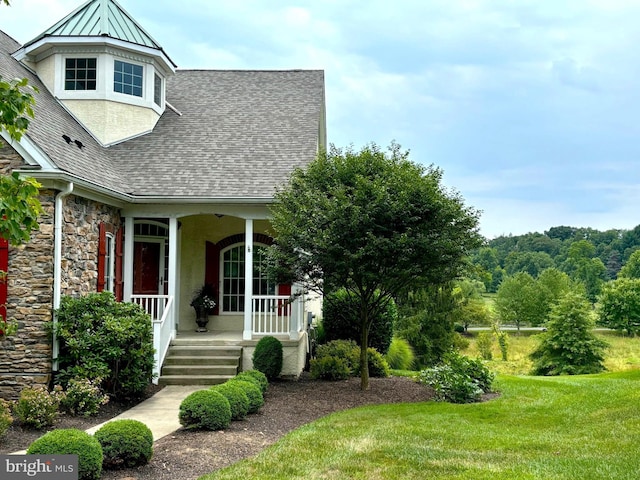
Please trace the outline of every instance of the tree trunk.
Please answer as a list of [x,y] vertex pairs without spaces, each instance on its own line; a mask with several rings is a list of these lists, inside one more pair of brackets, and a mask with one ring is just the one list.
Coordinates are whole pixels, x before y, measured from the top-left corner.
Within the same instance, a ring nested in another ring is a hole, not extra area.
[[366,312],[361,312],[361,322],[361,346],[360,359],[361,381],[361,390],[368,390],[369,388],[368,354],[368,335],[369,331],[368,318]]

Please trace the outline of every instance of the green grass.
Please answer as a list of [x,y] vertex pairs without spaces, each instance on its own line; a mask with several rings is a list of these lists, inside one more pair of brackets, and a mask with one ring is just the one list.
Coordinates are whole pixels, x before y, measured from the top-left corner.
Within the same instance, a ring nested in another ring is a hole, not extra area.
[[501,397],[485,403],[461,405],[441,403],[404,404],[364,407],[331,415],[295,431],[254,458],[202,477],[207,480],[248,478],[255,479],[360,479],[364,480],[389,479],[503,479],[507,480],[532,479],[638,479],[640,469],[640,371],[587,376],[563,377],[528,377],[500,376],[497,382]]
[[[527,357],[539,343],[537,334],[526,333],[509,335],[508,362],[502,362],[498,345],[494,338],[493,352],[493,360],[486,362],[490,369],[498,373],[516,375],[526,375],[531,371],[532,363]],[[610,346],[605,353],[605,366],[607,370],[613,372],[630,370],[640,368],[640,337],[631,338],[621,336],[614,332],[597,332],[596,335],[606,341]],[[476,333],[470,340],[470,346],[461,353],[476,359],[479,355],[475,342]]]

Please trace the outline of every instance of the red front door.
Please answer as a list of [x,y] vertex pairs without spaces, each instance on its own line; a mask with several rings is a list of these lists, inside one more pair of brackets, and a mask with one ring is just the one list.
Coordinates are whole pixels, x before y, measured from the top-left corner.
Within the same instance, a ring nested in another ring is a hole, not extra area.
[[160,277],[160,265],[161,243],[152,242],[136,241],[134,245],[134,277],[133,294],[157,295],[159,293]]

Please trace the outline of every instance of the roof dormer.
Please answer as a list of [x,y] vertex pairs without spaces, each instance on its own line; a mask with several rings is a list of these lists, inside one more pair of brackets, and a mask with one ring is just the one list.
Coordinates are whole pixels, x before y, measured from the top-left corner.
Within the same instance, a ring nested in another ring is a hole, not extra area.
[[114,0],[90,0],[14,53],[14,58],[28,65],[35,71],[46,86],[85,127],[104,145],[113,144],[150,132],[164,111],[166,78],[175,72],[175,65],[156,41]]

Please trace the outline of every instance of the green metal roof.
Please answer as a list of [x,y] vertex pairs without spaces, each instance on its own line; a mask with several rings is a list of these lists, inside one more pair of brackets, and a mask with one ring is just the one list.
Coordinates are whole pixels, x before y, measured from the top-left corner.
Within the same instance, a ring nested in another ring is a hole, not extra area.
[[31,44],[46,36],[105,36],[139,45],[162,50],[159,44],[114,0],[90,0],[51,27],[26,45]]

